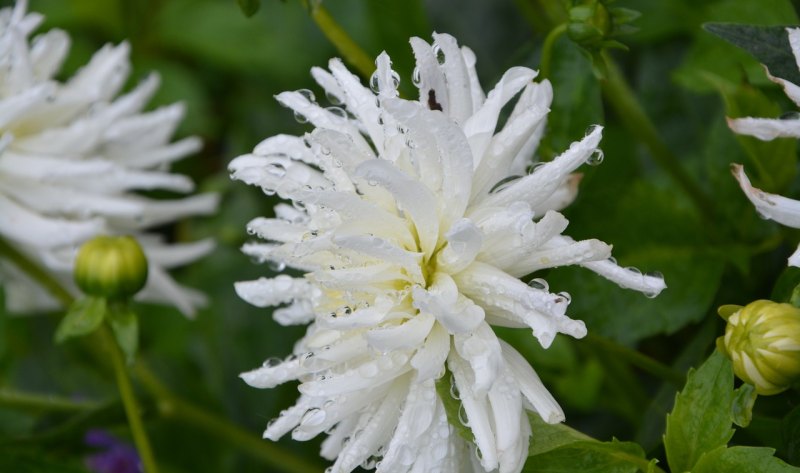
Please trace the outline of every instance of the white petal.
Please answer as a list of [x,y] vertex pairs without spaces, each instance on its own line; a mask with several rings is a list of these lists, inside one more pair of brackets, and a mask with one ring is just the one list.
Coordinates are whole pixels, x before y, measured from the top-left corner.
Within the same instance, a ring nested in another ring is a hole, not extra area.
[[474,435],[476,444],[481,453],[480,461],[485,470],[490,471],[498,466],[497,452],[494,435],[489,414],[489,406],[485,397],[481,397],[472,390],[475,379],[468,364],[452,351],[448,359],[448,365],[455,379],[460,395],[461,401],[467,415],[470,429]]
[[450,350],[450,336],[445,328],[439,324],[434,324],[423,346],[417,350],[410,363],[417,371],[415,382],[421,382],[438,377],[441,372]]
[[522,67],[515,67],[508,70],[489,94],[482,107],[468,119],[464,125],[464,133],[467,137],[475,160],[475,166],[477,167],[494,134],[496,125],[501,111],[505,104],[537,76],[536,71]]
[[438,322],[444,326],[451,333],[472,332],[484,319],[483,309],[459,293],[459,289],[451,276],[445,273],[437,272],[432,282],[426,290],[418,286],[413,289],[414,306],[421,311],[429,313],[435,316]]
[[292,278],[286,275],[279,275],[272,279],[268,279],[263,277],[253,281],[236,282],[234,286],[237,293],[240,297],[249,303],[259,307],[266,307],[290,302],[295,299],[308,295],[313,290],[306,279]]
[[776,119],[745,117],[746,118],[727,119],[728,126],[736,133],[746,135],[753,136],[761,140],[769,141],[781,137],[785,137],[800,138],[800,119]]
[[454,334],[454,346],[459,355],[469,363],[475,378],[475,382],[472,386],[476,396],[480,397],[485,396],[489,389],[493,385],[496,378],[502,371],[502,359],[500,346],[497,338],[488,324],[483,322],[471,333]]
[[379,327],[368,331],[365,336],[370,346],[381,352],[386,352],[403,348],[415,348],[422,344],[430,332],[435,322],[435,318],[428,314],[419,314],[398,324]]
[[778,195],[765,192],[752,186],[741,165],[733,164],[731,168],[732,173],[739,183],[746,196],[753,204],[756,208],[757,212],[764,218],[770,219],[787,226],[795,228],[800,228],[800,201],[789,199]]
[[533,369],[521,355],[512,347],[505,342],[500,340],[503,355],[507,366],[519,386],[520,391],[523,395],[531,404],[544,421],[551,424],[562,422],[565,418],[563,411],[547,389],[545,388],[540,379]]

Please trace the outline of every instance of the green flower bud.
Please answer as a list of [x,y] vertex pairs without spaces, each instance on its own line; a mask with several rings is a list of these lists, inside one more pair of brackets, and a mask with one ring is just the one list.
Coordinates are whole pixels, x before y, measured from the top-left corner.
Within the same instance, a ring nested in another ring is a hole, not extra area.
[[719,310],[720,315],[727,320],[725,334],[718,343],[732,360],[734,372],[739,378],[755,387],[757,393],[763,395],[777,394],[787,389],[792,383],[800,378],[800,309],[789,304],[772,302],[767,300],[757,300],[743,307],[735,306],[722,306]]
[[74,273],[75,282],[85,294],[116,300],[129,298],[141,290],[147,280],[148,268],[147,260],[141,247],[134,237],[128,236],[99,236],[83,244],[78,253],[75,264]]
[[584,4],[576,6],[570,9],[569,14],[570,20],[567,31],[569,37],[575,42],[585,47],[595,47],[600,46],[604,39],[610,36],[612,32],[612,19],[607,8],[603,3],[595,1],[589,1]]

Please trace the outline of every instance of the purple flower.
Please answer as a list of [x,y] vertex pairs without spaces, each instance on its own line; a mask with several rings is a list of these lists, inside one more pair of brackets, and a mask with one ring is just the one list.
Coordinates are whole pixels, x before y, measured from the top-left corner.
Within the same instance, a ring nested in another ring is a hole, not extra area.
[[84,440],[86,444],[91,447],[95,447],[98,451],[86,458],[86,465],[89,470],[96,473],[141,473],[142,471],[140,459],[134,447],[109,434],[109,433],[103,430],[91,430],[86,433]]

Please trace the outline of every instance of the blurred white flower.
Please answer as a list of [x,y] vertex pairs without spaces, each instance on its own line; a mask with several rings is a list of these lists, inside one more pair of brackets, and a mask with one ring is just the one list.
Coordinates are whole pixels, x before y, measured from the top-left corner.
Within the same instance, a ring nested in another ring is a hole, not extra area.
[[[256,218],[247,230],[269,242],[247,244],[243,251],[278,268],[291,267],[305,274],[237,283],[239,296],[259,307],[285,305],[273,313],[280,324],[310,324],[306,336],[297,343],[294,355],[285,360],[268,360],[263,367],[241,375],[247,383],[265,389],[290,380],[300,380],[300,399],[268,426],[263,436],[275,440],[291,430],[294,439],[305,440],[325,432],[321,455],[335,461],[331,472],[349,472],[361,465],[383,472],[484,471],[519,472],[526,458],[531,430],[524,410],[533,409],[548,423],[563,421],[562,410],[521,355],[494,335],[491,325],[529,327],[542,345],[548,347],[558,332],[581,338],[587,333],[584,324],[564,315],[571,296],[551,293],[541,278],[527,284],[517,279],[541,269],[580,264],[626,287],[654,295],[664,288],[663,278],[619,267],[610,258],[610,246],[598,240],[575,241],[562,233],[569,222],[557,211],[575,198],[578,176],[569,174],[585,162],[598,161],[601,128],[597,126],[560,156],[525,173],[544,129],[552,92],[549,82],[534,83],[537,72],[523,67],[510,68],[486,97],[475,74],[475,55],[449,35],[435,34],[433,47],[417,37],[410,40],[417,62],[413,80],[420,93],[418,102],[397,98],[399,78],[385,52],[379,56],[369,90],[335,58],[328,71],[314,67],[312,75],[338,107],[320,108],[308,90],[278,94],[279,102],[295,111],[296,117],[316,126],[306,137],[279,135],[266,139],[249,155],[237,157],[230,166],[232,176],[292,202],[275,206],[276,218]],[[450,426],[435,384],[447,371],[452,373],[452,389],[463,405],[464,422],[474,435],[475,450]],[[498,127],[501,111],[517,95],[516,104],[502,127]]]
[[[781,224],[795,228],[800,228],[800,201],[765,192],[760,189],[753,187],[742,166],[738,164],[733,164],[731,170],[748,199],[752,202],[761,216],[766,219],[774,220]],[[800,138],[800,113],[787,118],[772,119],[747,117],[734,119],[728,118],[728,125],[736,133],[755,137],[761,140],[769,141],[779,137],[789,137]],[[800,86],[781,78],[774,77],[767,72],[770,79],[777,84],[781,85],[788,97],[800,107]],[[789,40],[798,67],[800,70],[800,28],[786,28]],[[800,247],[789,257],[788,262],[790,266],[800,267]]]
[[[775,194],[767,193],[760,189],[753,187],[749,179],[745,173],[742,165],[732,163],[731,168],[732,173],[747,197],[753,204],[756,208],[756,210],[763,218],[773,220],[784,225],[795,228],[800,228],[800,201],[791,199]],[[790,266],[800,267],[800,245],[797,250],[789,257],[788,262]]]
[[[189,316],[203,300],[202,294],[177,284],[165,270],[195,260],[210,251],[214,242],[204,241],[188,244],[166,244],[158,234],[145,232],[147,228],[197,214],[208,214],[217,207],[217,195],[205,194],[181,199],[155,200],[144,197],[137,192],[158,189],[184,193],[193,191],[193,183],[187,176],[167,172],[170,163],[198,150],[202,143],[194,137],[170,143],[170,139],[185,110],[181,103],[142,113],[142,109],[158,87],[159,77],[153,73],[127,94],[117,97],[129,74],[128,44],[102,47],[74,76],[62,83],[54,79],[69,49],[69,36],[61,30],[53,30],[29,39],[43,18],[40,14],[26,12],[26,1],[18,1],[15,7],[0,10],[0,214],[0,234],[24,254],[33,259],[74,291],[71,275],[77,245],[98,234],[133,234],[141,243],[151,263],[148,283],[141,295],[143,299],[171,303]],[[0,261],[7,304],[12,312],[57,307],[54,300],[10,262]]]
[[[766,141],[781,137],[789,137],[800,138],[800,114],[796,113],[783,118],[773,119],[748,117],[732,119],[727,119],[729,127],[736,133],[755,137]],[[784,79],[772,76],[767,70],[768,78],[783,88],[787,96],[800,107],[800,86]],[[800,70],[800,28],[786,28],[790,44],[797,65]]]

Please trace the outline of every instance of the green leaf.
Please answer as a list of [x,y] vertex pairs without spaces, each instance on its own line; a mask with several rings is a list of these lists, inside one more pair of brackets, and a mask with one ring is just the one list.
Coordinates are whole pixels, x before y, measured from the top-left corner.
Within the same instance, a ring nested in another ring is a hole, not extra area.
[[781,425],[781,432],[786,453],[787,460],[794,464],[800,463],[800,406],[793,409],[790,413],[783,418]]
[[594,76],[591,63],[576,44],[564,37],[554,43],[550,78],[553,85],[553,100],[551,106],[551,112],[548,117],[548,130],[543,139],[541,152],[544,159],[550,159],[567,149],[572,142],[581,138],[589,125],[603,123],[603,110],[599,83]]
[[800,285],[800,268],[786,266],[783,270],[774,285],[771,293],[769,299],[778,302],[785,302],[800,307],[800,294],[795,295]]
[[744,447],[738,446],[733,448],[720,447],[703,455],[692,470],[692,473],[716,473],[720,472],[731,473],[800,473],[800,468],[794,467],[773,456],[774,449],[761,447]]
[[238,5],[246,17],[251,17],[256,14],[259,10],[261,5],[261,0],[237,0]]
[[474,434],[460,419],[462,407],[462,403],[452,395],[451,391],[453,384],[453,377],[451,372],[446,367],[445,375],[436,380],[436,390],[444,406],[448,421],[454,428],[459,435],[466,441],[474,444]]
[[702,26],[707,31],[747,51],[767,67],[772,75],[788,80],[794,83],[800,83],[800,76],[785,26],[761,26],[732,23],[707,23]]
[[529,457],[523,469],[524,472],[564,472],[631,473],[648,468],[648,462],[641,447],[633,442],[621,442],[615,439],[610,442],[599,442],[563,424],[548,424],[542,421],[536,413],[529,413],[532,431],[531,444],[529,450]]
[[730,361],[716,350],[698,369],[689,371],[686,386],[676,397],[674,409],[667,417],[667,426],[664,441],[666,454],[671,471],[680,472],[691,471],[702,455],[716,448],[726,446],[733,434],[731,426],[731,412],[733,400],[733,373]]
[[746,383],[745,383],[734,391],[734,397],[732,407],[732,419],[735,424],[741,427],[747,427],[750,423],[752,419],[752,410],[757,397],[754,386]]
[[133,363],[138,347],[138,320],[135,313],[127,303],[111,303],[109,306],[109,320],[116,339],[119,346],[125,355],[126,359],[129,363]]
[[74,302],[60,323],[55,334],[55,342],[60,343],[69,338],[89,334],[98,328],[102,322],[106,314],[106,299],[97,297],[85,297]]
[[[723,77],[733,78],[741,77],[743,70],[749,83],[757,84],[771,84],[765,75],[759,62],[743,50],[733,47],[701,29],[698,24],[692,28],[696,35],[684,57],[682,65],[674,70],[674,77],[681,85],[697,92],[709,92],[713,90],[703,78],[704,73],[710,72]],[[740,0],[712,0],[703,8],[694,3],[690,4],[691,14],[698,23],[711,21],[743,23],[763,25],[778,25],[796,22],[797,17],[791,2],[787,0],[761,0],[757,2],[744,2]]]

